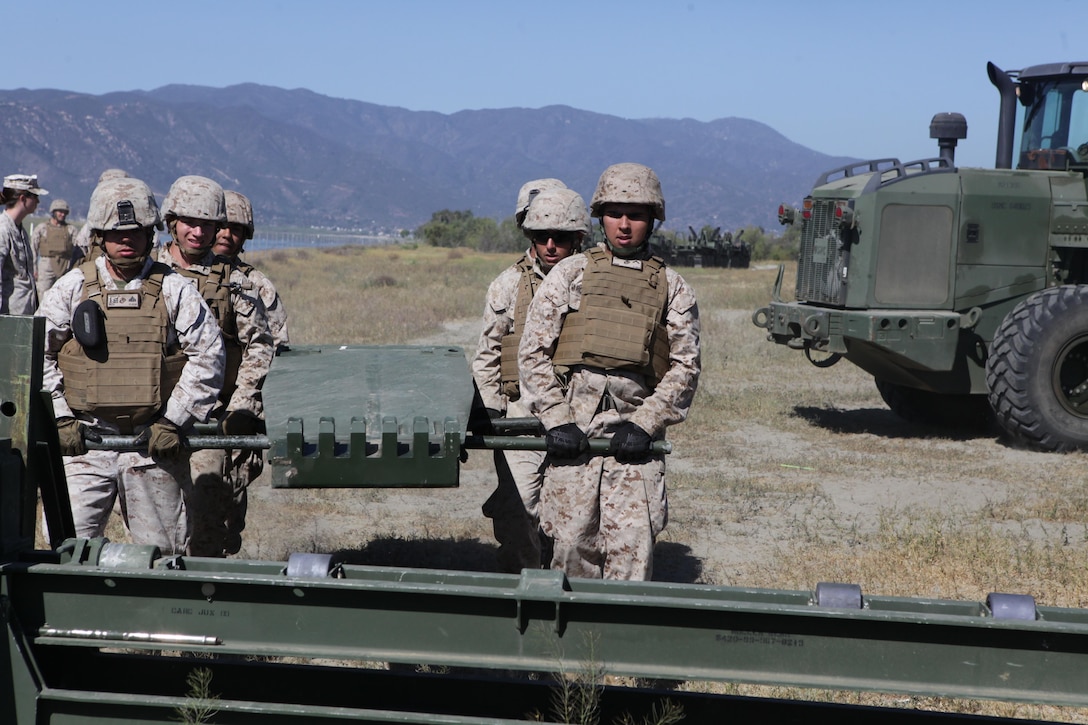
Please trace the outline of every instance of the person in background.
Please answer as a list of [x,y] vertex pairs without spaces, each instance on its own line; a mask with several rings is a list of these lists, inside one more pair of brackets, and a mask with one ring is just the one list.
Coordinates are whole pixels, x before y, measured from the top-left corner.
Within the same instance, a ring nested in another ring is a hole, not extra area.
[[[540,283],[556,263],[578,251],[589,228],[589,217],[584,201],[557,179],[540,179],[522,185],[517,201],[514,220],[529,240],[529,247],[520,259],[501,273],[489,286],[483,314],[483,327],[471,369],[483,404],[491,417],[528,417],[529,413],[520,397],[516,354],[529,303]],[[484,515],[492,519],[495,538],[499,542],[498,563],[503,572],[519,573],[523,568],[540,568],[542,546],[538,511],[544,454],[537,451],[497,451],[494,455],[498,486],[482,507]]]
[[39,187],[36,175],[15,174],[4,177],[0,198],[5,206],[0,218],[0,314],[19,315],[33,315],[39,302],[33,276],[33,255],[28,236],[22,225],[24,219],[36,210],[41,196],[48,195],[48,191]]
[[71,210],[67,202],[61,199],[55,199],[49,206],[50,217],[48,221],[36,227],[31,236],[31,246],[35,256],[36,284],[37,293],[40,299],[56,280],[72,268],[75,258],[74,238],[76,233],[76,229],[66,222]]
[[[150,258],[152,233],[161,222],[156,200],[147,185],[135,178],[108,180],[94,189],[88,214],[92,243],[103,251],[61,277],[44,296],[39,314],[46,319],[44,388],[52,398],[77,537],[102,537],[116,501],[133,542],[157,546],[164,555],[188,553],[191,525],[191,483],[188,451],[183,447],[183,433],[192,423],[208,419],[223,381],[225,354],[217,323],[191,283]],[[102,435],[136,435],[147,448],[136,452],[88,450],[87,440],[101,440]]]
[[227,225],[218,231],[213,248],[215,254],[225,257],[237,265],[251,282],[265,305],[269,325],[277,350],[289,350],[288,316],[282,300],[270,279],[256,268],[240,259],[239,255],[243,253],[245,242],[253,238],[255,231],[254,219],[251,202],[246,196],[236,191],[225,190]]
[[[246,241],[253,238],[255,227],[251,202],[246,196],[236,191],[225,190],[226,225],[217,232],[213,248],[215,254],[230,260],[246,276],[265,306],[269,328],[277,353],[289,350],[288,319],[283,302],[269,278],[251,265],[239,259]],[[229,555],[240,551],[248,504],[248,487],[263,471],[263,459],[261,451],[228,451],[228,480],[232,486],[232,497],[226,508],[224,525],[226,529],[224,552]],[[263,415],[258,432],[265,432]]]
[[[540,506],[542,530],[554,540],[552,566],[572,577],[645,580],[652,578],[654,542],[668,521],[664,455],[653,450],[652,443],[663,438],[666,427],[685,420],[694,397],[700,372],[699,316],[695,295],[683,278],[648,251],[654,220],[665,220],[665,202],[656,173],[642,164],[622,163],[607,168],[601,176],[590,205],[592,215],[600,219],[605,242],[557,264],[541,284],[528,310],[518,354],[521,392],[527,406],[546,428],[547,464]],[[609,449],[604,453],[590,451],[588,438],[609,438]]]
[[[211,414],[223,435],[253,435],[262,431],[263,405],[261,392],[274,352],[264,305],[252,284],[236,264],[215,255],[212,249],[218,231],[227,224],[225,195],[221,186],[210,178],[190,175],[178,178],[172,185],[163,203],[163,215],[172,241],[158,250],[158,260],[183,276],[198,290],[219,324],[226,351],[225,379],[218,403]],[[190,543],[190,554],[197,556],[222,557],[235,547],[228,539],[227,520],[234,508],[234,484],[231,479],[231,458],[225,450],[208,449],[194,452],[191,461],[193,484],[193,532]]]

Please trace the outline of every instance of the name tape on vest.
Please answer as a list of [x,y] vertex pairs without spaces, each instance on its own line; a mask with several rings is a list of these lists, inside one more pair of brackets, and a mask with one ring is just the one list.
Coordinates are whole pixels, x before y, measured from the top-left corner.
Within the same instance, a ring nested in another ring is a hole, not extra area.
[[115,308],[130,309],[140,309],[140,293],[137,291],[122,291],[120,292],[107,292],[105,295],[107,309]]
[[643,264],[642,260],[634,259],[624,259],[616,257],[613,257],[611,262],[612,266],[626,268],[636,270],[640,270],[643,268]]

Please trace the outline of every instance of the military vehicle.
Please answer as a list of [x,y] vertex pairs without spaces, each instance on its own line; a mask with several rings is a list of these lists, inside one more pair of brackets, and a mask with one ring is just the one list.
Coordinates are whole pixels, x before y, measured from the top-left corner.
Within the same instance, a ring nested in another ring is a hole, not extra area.
[[[770,340],[804,351],[812,362],[827,367],[843,357],[874,376],[879,392],[893,410],[908,420],[957,426],[986,424],[992,415],[1014,442],[1045,450],[1061,451],[1088,446],[1088,135],[1088,63],[1054,63],[1005,72],[989,62],[988,76],[1000,95],[995,169],[961,168],[955,164],[955,148],[968,132],[963,115],[944,112],[933,117],[929,135],[938,141],[938,156],[905,163],[891,157],[847,165],[823,174],[797,210],[784,204],[778,212],[781,223],[802,225],[794,302],[781,300],[782,274],[775,285],[771,304],[755,311],[752,322],[768,331]],[[1013,163],[1018,105],[1022,110],[1016,168]]]
[[[0,317],[0,723],[16,725],[186,722],[237,725],[338,722],[484,724],[535,722],[663,722],[665,704],[691,724],[757,718],[779,722],[951,722],[964,716],[915,710],[720,695],[669,689],[666,680],[743,682],[1088,706],[1088,611],[1038,606],[1030,595],[993,593],[984,603],[865,595],[856,584],[822,582],[809,592],[567,578],[560,571],[526,570],[519,575],[352,565],[329,553],[299,552],[280,562],[162,555],[156,547],[75,537],[50,397],[41,392],[44,318]],[[218,436],[204,430],[188,437],[189,447],[268,448],[273,488],[456,487],[460,462],[469,450],[543,446],[533,420],[489,421],[478,405],[463,350],[453,347],[326,346],[299,346],[275,359],[264,390],[269,436]],[[644,687],[578,683],[576,677],[602,673],[633,678]],[[48,548],[35,548],[38,496],[51,533]],[[123,449],[137,445],[134,437],[108,436],[88,446]],[[563,702],[586,702],[577,721],[562,712]]]
[[749,268],[751,259],[751,249],[747,243],[743,239],[744,231],[742,228],[735,237],[729,233],[726,234],[726,239],[727,245],[724,251],[727,262],[726,266],[733,268]]

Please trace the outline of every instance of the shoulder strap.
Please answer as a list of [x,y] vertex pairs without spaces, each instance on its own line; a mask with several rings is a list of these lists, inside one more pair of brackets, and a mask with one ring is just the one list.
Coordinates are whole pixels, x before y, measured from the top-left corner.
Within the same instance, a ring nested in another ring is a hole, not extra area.
[[83,290],[83,300],[88,299],[94,296],[101,296],[101,283],[98,270],[95,262],[92,258],[78,266],[84,277]]

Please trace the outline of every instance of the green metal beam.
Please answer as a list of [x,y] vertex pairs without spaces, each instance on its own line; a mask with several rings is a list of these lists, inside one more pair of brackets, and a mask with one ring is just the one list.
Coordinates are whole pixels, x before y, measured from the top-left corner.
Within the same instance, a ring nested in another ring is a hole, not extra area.
[[284,563],[172,558],[147,571],[66,564],[37,564],[18,571],[6,568],[11,599],[24,625],[33,628],[35,646],[111,646],[150,650],[173,648],[222,654],[313,657],[506,669],[576,671],[592,658],[614,675],[692,680],[720,680],[822,688],[868,690],[1088,706],[1088,612],[1040,607],[1038,621],[999,620],[981,603],[865,596],[861,610],[815,606],[810,592],[567,579],[555,571],[524,571],[521,576],[355,566],[332,567],[333,577],[290,577]]

